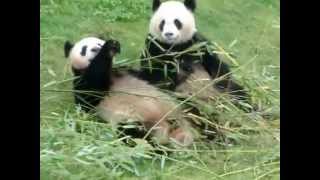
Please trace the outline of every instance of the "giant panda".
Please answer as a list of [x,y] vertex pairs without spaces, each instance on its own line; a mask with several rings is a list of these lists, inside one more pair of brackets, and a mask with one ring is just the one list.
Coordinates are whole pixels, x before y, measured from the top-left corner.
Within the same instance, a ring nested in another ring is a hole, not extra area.
[[[181,94],[187,97],[193,95],[202,100],[208,100],[212,97],[217,97],[223,94],[229,96],[232,101],[236,105],[247,111],[251,110],[242,106],[240,102],[250,104],[249,96],[242,86],[237,83],[232,79],[229,66],[224,62],[209,48],[210,42],[197,31],[194,15],[196,4],[196,0],[185,0],[184,2],[176,1],[172,1],[160,2],[160,0],[153,0],[153,14],[150,21],[149,28],[149,32],[145,44],[145,48],[141,56],[141,77],[152,84],[158,84],[162,88],[172,90]],[[200,93],[196,94],[199,90],[216,78],[220,78],[211,87],[204,90]],[[187,50],[197,45],[197,44],[201,47],[196,50],[189,51]]]
[[[84,38],[74,44],[69,41],[65,42],[64,50],[65,54],[70,60],[74,76],[78,77],[73,84],[75,98],[75,102],[81,106],[88,113],[92,106],[101,118],[109,122],[115,127],[123,123],[133,120],[141,123],[146,129],[151,131],[151,134],[154,138],[157,144],[167,144],[172,142],[177,145],[188,146],[192,144],[197,134],[192,129],[191,125],[183,119],[182,112],[178,109],[166,117],[164,116],[177,106],[172,98],[155,87],[140,79],[136,76],[136,72],[132,71],[118,71],[112,68],[113,58],[116,54],[120,52],[120,42],[113,40],[103,40],[93,37]],[[175,124],[172,124],[171,118],[176,119]],[[155,125],[154,130],[149,130]]]

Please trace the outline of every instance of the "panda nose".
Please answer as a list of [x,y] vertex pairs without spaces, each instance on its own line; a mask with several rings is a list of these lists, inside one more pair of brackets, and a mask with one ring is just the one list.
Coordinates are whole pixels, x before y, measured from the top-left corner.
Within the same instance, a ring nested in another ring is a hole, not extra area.
[[168,33],[165,33],[165,36],[168,38],[172,37],[173,35],[174,34],[170,32],[166,32]]

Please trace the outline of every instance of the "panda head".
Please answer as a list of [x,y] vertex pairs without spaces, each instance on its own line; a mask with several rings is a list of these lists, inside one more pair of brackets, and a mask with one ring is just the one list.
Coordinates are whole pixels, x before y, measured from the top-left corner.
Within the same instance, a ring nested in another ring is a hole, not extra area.
[[197,30],[196,29],[194,14],[194,9],[195,11],[196,5],[195,0],[185,0],[184,2],[176,1],[168,1],[161,3],[160,0],[153,0],[153,9],[154,13],[151,19],[149,29],[149,33],[153,36],[158,40],[164,43],[169,44],[180,44],[189,41],[193,36]]
[[68,41],[66,41],[64,47],[65,57],[69,58],[71,63],[72,69],[80,71],[86,69],[89,65],[91,60],[96,56],[101,48],[105,42],[104,40],[98,38],[92,37],[88,37],[82,39],[74,44],[74,45]]

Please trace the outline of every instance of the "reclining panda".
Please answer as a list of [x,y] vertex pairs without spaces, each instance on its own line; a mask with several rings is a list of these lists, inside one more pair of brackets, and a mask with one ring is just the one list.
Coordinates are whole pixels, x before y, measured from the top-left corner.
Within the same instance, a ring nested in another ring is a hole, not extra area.
[[[105,41],[94,37],[85,38],[74,44],[67,41],[64,48],[65,54],[70,60],[73,72],[78,79],[74,79],[74,88],[75,102],[78,104],[88,113],[93,107],[102,119],[106,120],[116,127],[121,123],[125,123],[132,119],[141,123],[147,130],[151,132],[156,142],[160,144],[166,144],[172,141],[178,145],[187,146],[192,144],[196,136],[191,126],[182,116],[182,112],[178,107],[174,112],[170,113],[177,105],[171,97],[149,84],[145,81],[137,77],[133,71],[118,71],[112,68],[112,62],[114,55],[120,52],[120,45],[118,41],[112,40]],[[170,121],[172,118],[176,120],[174,125]]]

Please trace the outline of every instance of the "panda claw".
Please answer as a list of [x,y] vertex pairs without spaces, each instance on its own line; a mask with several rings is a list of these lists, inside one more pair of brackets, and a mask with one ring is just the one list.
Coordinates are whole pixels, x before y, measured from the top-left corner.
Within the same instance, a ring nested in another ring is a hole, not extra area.
[[111,51],[115,54],[115,53],[119,53],[121,52],[120,43],[118,41],[110,39],[110,40],[107,41],[106,44]]

